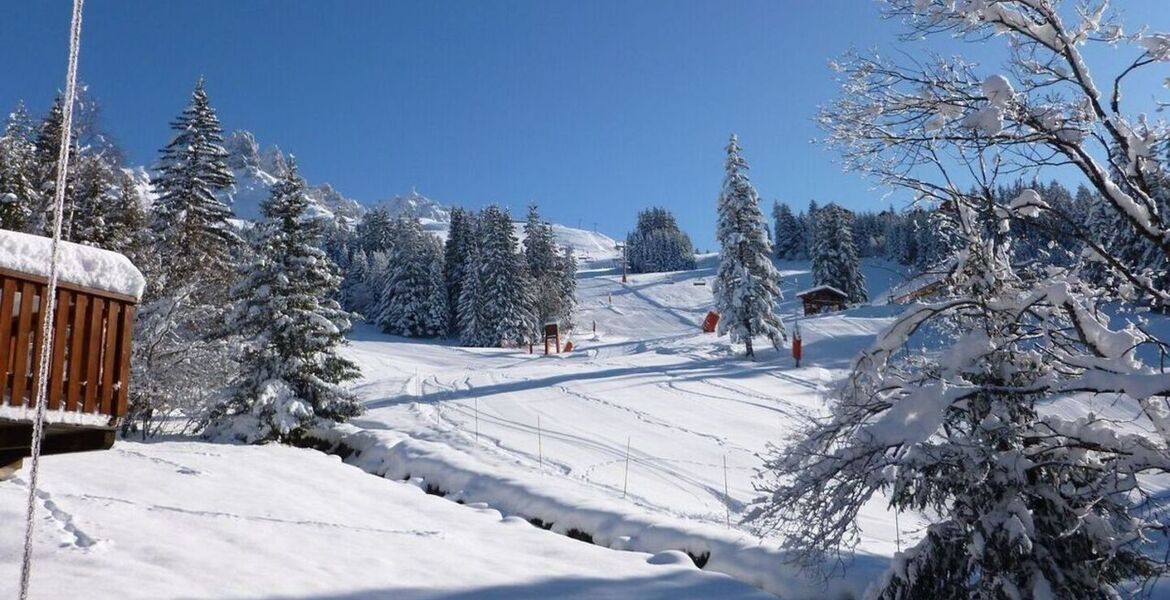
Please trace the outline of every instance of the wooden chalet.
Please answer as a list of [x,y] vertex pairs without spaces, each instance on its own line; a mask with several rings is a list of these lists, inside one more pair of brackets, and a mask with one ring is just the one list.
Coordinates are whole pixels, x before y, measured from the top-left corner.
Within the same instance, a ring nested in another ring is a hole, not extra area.
[[805,315],[813,315],[826,312],[844,310],[848,304],[848,295],[842,291],[834,287],[826,285],[821,285],[795,294],[803,302],[803,311]]

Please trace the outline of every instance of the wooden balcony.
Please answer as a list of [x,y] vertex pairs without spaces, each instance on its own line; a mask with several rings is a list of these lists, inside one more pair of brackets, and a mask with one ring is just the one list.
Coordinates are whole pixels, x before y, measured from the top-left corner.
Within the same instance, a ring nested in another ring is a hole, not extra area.
[[[53,346],[51,352],[46,400],[46,433],[42,446],[44,454],[110,448],[119,419],[126,413],[130,372],[130,351],[136,298],[60,282],[58,286],[58,309],[52,317]],[[29,454],[32,423],[38,402],[36,386],[42,350],[42,317],[47,282],[44,278],[0,268],[0,365],[3,369],[0,379],[0,468]]]

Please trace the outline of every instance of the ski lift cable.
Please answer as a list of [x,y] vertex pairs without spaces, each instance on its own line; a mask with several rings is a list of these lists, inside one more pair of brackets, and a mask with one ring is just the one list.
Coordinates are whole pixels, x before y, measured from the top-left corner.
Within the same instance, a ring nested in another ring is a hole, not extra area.
[[20,600],[27,600],[29,591],[40,457],[46,409],[46,397],[50,359],[54,338],[52,334],[52,317],[56,309],[58,276],[59,246],[61,240],[65,193],[75,97],[83,4],[84,0],[73,0],[65,94],[63,101],[63,119],[54,193],[54,208],[50,266],[45,299],[40,311],[42,322],[42,343],[35,399],[37,400],[30,452],[30,468],[22,565],[20,585]]

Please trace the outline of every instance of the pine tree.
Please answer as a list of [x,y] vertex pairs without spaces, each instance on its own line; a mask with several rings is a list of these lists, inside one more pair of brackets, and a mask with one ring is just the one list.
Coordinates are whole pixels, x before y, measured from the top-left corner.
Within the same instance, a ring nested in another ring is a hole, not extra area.
[[815,241],[817,232],[817,219],[820,209],[818,203],[814,200],[810,200],[807,211],[800,220],[803,227],[803,237],[804,241],[803,256],[805,258],[811,259],[815,245]]
[[[31,233],[48,236],[52,234],[53,220],[58,161],[64,122],[63,98],[58,95],[41,125],[36,138],[34,151],[35,171],[35,182],[39,203],[30,212],[27,229]],[[62,233],[65,239],[71,239],[71,223],[74,210],[73,203],[74,173],[78,153],[77,136],[71,136],[70,147],[67,156],[69,171],[66,176],[65,201],[62,228]]]
[[539,324],[534,309],[535,302],[532,280],[528,273],[523,255],[517,251],[517,241],[508,211],[493,205],[485,208],[480,215],[481,244],[479,257],[483,304],[481,326],[489,333],[481,339],[483,346],[498,346],[509,344],[525,345],[535,340]]
[[475,230],[476,238],[472,239],[466,248],[463,271],[463,277],[459,288],[458,309],[458,328],[461,344],[468,346],[492,346],[491,340],[490,323],[485,312],[485,296],[483,282],[483,262],[481,252],[481,243],[477,237],[483,230],[482,221],[478,221]]
[[431,337],[438,337],[447,335],[449,331],[449,322],[450,316],[448,291],[447,291],[442,247],[434,237],[428,236],[428,244],[432,248],[426,253],[429,258],[428,281],[428,297],[426,301],[426,310],[423,321],[424,327],[424,335]]
[[466,274],[468,257],[471,245],[475,244],[475,220],[474,215],[456,206],[451,211],[449,232],[444,248],[444,276],[447,293],[447,301],[449,313],[447,330],[451,332],[460,331],[459,310],[462,286]]
[[556,254],[556,249],[554,237],[551,225],[540,218],[537,204],[529,204],[527,218],[524,228],[525,238],[523,242],[524,253],[530,274],[536,279],[541,279],[555,270]]
[[665,209],[656,207],[639,212],[637,227],[627,237],[626,256],[629,269],[635,273],[642,273],[690,270],[695,268],[695,258],[693,245],[689,237],[680,229],[674,216]]
[[25,231],[34,210],[41,207],[40,192],[36,184],[37,178],[36,146],[32,122],[22,104],[18,104],[8,117],[3,134],[0,138],[0,228],[16,231]]
[[74,182],[72,210],[70,216],[71,225],[65,233],[69,241],[101,247],[99,242],[104,236],[106,227],[105,218],[105,210],[115,199],[120,190],[112,168],[101,156],[86,154],[79,156],[73,168],[77,170],[69,176]]
[[446,331],[445,318],[439,320],[437,315],[447,313],[446,290],[442,275],[442,250],[436,239],[423,231],[418,217],[399,219],[395,229],[398,233],[390,258],[389,267],[375,314],[375,322],[384,332],[410,337],[419,337],[443,335]]
[[337,353],[350,326],[350,316],[333,299],[341,282],[336,267],[321,248],[318,221],[305,218],[308,205],[304,182],[292,162],[262,206],[265,219],[251,249],[254,258],[231,293],[235,304],[225,323],[245,341],[242,378],[234,385],[230,399],[217,408],[212,417],[211,434],[228,436],[251,443],[270,441],[296,441],[306,429],[320,423],[339,422],[360,413],[363,405],[341,384],[358,376],[357,366]]
[[229,221],[232,211],[215,196],[232,183],[232,175],[226,166],[220,126],[200,80],[193,91],[191,103],[170,126],[176,135],[160,153],[161,159],[152,179],[157,196],[146,232],[152,252],[141,252],[137,263],[147,276],[148,285],[135,322],[135,341],[131,363],[134,385],[124,432],[140,427],[146,437],[173,412],[206,417],[224,383],[236,376],[237,360],[235,349],[223,325],[225,303],[236,269],[234,253],[244,244]]
[[[1150,536],[1164,527],[1145,495],[1134,493],[1139,473],[1164,472],[1164,445],[1148,433],[1118,430],[1110,419],[1043,410],[1070,389],[1119,401],[1123,394],[1114,389],[1143,368],[1134,358],[1137,333],[1110,330],[1106,318],[1086,305],[1087,294],[1079,277],[1062,274],[1036,286],[1011,269],[1010,238],[994,233],[1000,219],[995,213],[975,215],[961,208],[965,251],[953,271],[956,297],[911,309],[880,335],[836,393],[830,417],[813,424],[802,439],[768,459],[762,488],[769,494],[750,517],[783,532],[795,559],[806,566],[821,564],[859,539],[851,526],[862,505],[881,496],[894,510],[932,515],[918,543],[895,556],[888,572],[869,589],[868,596],[880,600],[931,598],[1118,598],[1117,590],[1164,570],[1164,556]],[[906,346],[930,343],[932,352],[904,352]],[[1125,339],[1125,344],[1099,344],[1101,339]],[[925,340],[911,336],[929,330]]]
[[868,299],[864,277],[861,270],[852,229],[852,213],[835,204],[830,204],[818,212],[818,229],[812,259],[812,267],[814,284],[831,286],[845,293],[850,303],[865,303]]
[[565,247],[558,261],[558,271],[555,283],[558,289],[560,304],[557,311],[561,322],[566,329],[571,329],[575,326],[572,317],[577,305],[576,293],[577,289],[577,260],[571,247]]
[[773,216],[775,224],[775,237],[774,241],[776,257],[783,260],[795,260],[800,258],[803,252],[804,244],[804,238],[803,231],[788,205],[781,203],[775,203],[773,209]]
[[380,206],[365,213],[356,228],[356,236],[367,255],[371,256],[376,252],[388,252],[393,245],[395,232],[393,219],[385,209]]
[[721,317],[718,326],[718,335],[729,334],[733,343],[744,342],[747,356],[754,357],[753,337],[764,335],[778,349],[787,334],[775,310],[780,296],[780,277],[771,261],[772,253],[765,219],[759,205],[759,198],[747,175],[748,163],[741,157],[737,137],[733,134],[727,147],[726,174],[718,203],[717,237],[721,247],[719,267],[714,285],[715,305]]
[[349,262],[349,266],[345,271],[341,289],[341,304],[346,310],[364,315],[368,313],[370,306],[370,292],[367,282],[370,272],[370,262],[364,250],[360,247],[353,254]]
[[233,183],[233,176],[225,162],[228,155],[223,146],[222,129],[200,78],[195,87],[190,104],[170,127],[177,134],[162,151],[159,166],[152,182],[158,194],[154,207],[153,229],[157,251],[163,258],[162,287],[167,288],[193,280],[217,284],[207,289],[211,294],[227,285],[233,273],[233,252],[243,243],[228,220],[232,217],[231,209],[215,196]]
[[529,205],[528,217],[525,226],[524,251],[528,272],[533,288],[535,318],[538,324],[557,322],[568,328],[568,319],[573,299],[565,297],[564,276],[564,266],[558,254],[551,224],[541,220],[536,205]]

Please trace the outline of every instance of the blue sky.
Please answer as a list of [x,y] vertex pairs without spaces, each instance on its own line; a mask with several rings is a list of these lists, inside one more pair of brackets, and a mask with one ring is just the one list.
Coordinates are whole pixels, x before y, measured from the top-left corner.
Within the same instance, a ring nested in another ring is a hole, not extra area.
[[[831,100],[837,90],[826,63],[850,47],[892,46],[897,26],[879,19],[877,3],[866,0],[665,1],[564,0],[368,1],[256,1],[176,2],[92,0],[86,7],[80,75],[103,106],[103,121],[134,163],[149,163],[169,138],[168,122],[184,107],[195,79],[202,75],[226,129],[251,129],[259,141],[296,154],[306,176],[314,183],[329,181],[345,195],[368,202],[415,189],[439,201],[476,207],[494,201],[519,212],[532,200],[554,221],[624,236],[639,209],[657,204],[673,210],[701,249],[713,246],[714,205],[722,177],[723,148],[730,132],[738,132],[761,197],[804,207],[810,199],[878,210],[892,201],[855,174],[842,173],[830,152],[809,142],[820,134],[812,120],[818,106]],[[63,80],[69,5],[60,1],[0,3],[0,108],[23,99],[33,112],[43,113]],[[1121,0],[1131,20],[1170,28],[1163,0]]]

